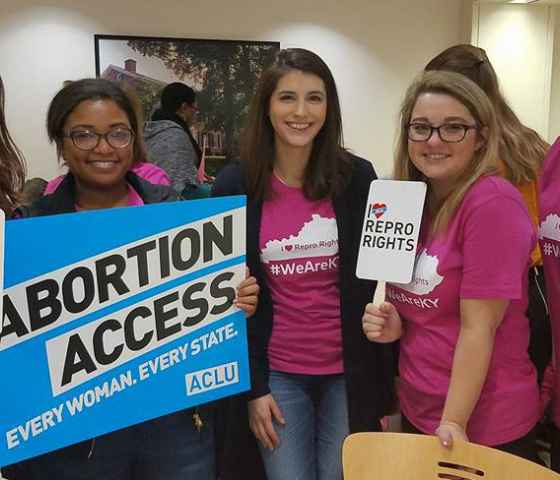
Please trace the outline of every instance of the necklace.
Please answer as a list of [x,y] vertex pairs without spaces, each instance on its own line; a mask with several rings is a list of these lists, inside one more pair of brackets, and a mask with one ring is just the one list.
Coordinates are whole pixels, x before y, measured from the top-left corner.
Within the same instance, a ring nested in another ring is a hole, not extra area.
[[287,182],[282,176],[276,169],[273,169],[273,173],[276,178],[284,185],[287,186],[289,186]]
[[276,178],[284,185],[291,188],[301,188],[303,183],[298,181],[297,180],[297,185],[290,184],[290,182],[275,169],[273,169],[273,173]]

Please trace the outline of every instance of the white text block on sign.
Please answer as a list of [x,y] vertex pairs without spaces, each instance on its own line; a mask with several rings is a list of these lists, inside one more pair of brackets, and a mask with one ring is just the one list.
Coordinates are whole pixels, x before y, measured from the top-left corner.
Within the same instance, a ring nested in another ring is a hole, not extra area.
[[360,245],[356,274],[358,278],[403,283],[411,282],[414,265],[416,250],[426,192],[426,184],[422,182],[399,181],[389,180],[375,180],[371,184],[366,207]]

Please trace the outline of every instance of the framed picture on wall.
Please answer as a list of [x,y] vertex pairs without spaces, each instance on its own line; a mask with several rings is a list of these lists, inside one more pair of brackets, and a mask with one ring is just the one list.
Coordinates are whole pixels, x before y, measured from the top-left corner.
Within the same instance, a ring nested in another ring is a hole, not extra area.
[[164,86],[172,82],[183,82],[195,90],[199,112],[191,126],[192,132],[204,153],[207,174],[215,175],[223,165],[237,155],[239,134],[245,122],[251,100],[261,73],[273,60],[280,47],[278,42],[173,38],[159,37],[95,35],[96,76],[121,82],[136,93],[141,102],[144,119],[148,121],[159,104],[160,93]]

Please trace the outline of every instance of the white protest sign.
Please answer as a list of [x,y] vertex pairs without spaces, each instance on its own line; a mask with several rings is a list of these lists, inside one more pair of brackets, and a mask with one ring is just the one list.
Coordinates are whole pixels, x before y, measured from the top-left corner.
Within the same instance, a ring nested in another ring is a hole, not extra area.
[[412,280],[418,238],[426,192],[426,184],[422,182],[383,180],[376,180],[371,183],[365,213],[356,272],[357,277],[365,279],[402,283],[408,283]]

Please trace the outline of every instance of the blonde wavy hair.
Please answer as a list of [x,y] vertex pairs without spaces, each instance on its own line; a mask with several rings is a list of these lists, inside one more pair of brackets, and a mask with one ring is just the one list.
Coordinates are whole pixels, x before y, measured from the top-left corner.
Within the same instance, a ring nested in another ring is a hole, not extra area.
[[[398,180],[419,181],[427,182],[428,188],[427,206],[434,212],[432,227],[432,233],[440,233],[446,229],[453,215],[469,189],[481,176],[498,173],[499,131],[496,114],[490,101],[484,92],[473,82],[466,77],[457,73],[442,71],[429,71],[420,75],[407,90],[400,112],[400,129],[397,141],[394,169],[394,178]],[[465,106],[475,120],[477,126],[476,135],[481,136],[484,140],[481,146],[476,150],[470,163],[457,180],[450,194],[436,205],[431,195],[429,180],[415,167],[410,158],[408,148],[408,127],[414,107],[419,96],[426,93],[433,93],[449,95]]]
[[498,124],[501,131],[499,142],[499,158],[503,164],[505,177],[517,186],[537,180],[544,158],[550,145],[539,136],[537,132],[522,124],[508,104],[500,90],[497,75],[484,49],[467,44],[460,44],[448,48],[432,59],[425,67],[425,71],[449,71],[459,73],[466,76],[477,84],[485,92],[495,108],[498,119]]

